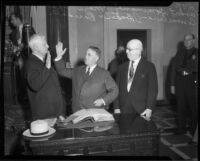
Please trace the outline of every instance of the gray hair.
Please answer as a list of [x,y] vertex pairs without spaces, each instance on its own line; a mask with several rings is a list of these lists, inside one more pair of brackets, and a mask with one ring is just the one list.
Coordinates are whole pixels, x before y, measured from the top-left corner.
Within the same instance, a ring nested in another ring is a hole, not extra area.
[[101,56],[101,51],[98,47],[94,46],[89,46],[88,49],[90,49],[94,51],[95,51],[96,54],[99,58],[100,60]]
[[43,35],[37,34],[33,34],[35,35],[32,35],[28,43],[30,48],[33,50],[34,50],[35,43],[36,44],[39,42],[37,41],[45,38],[45,36]]

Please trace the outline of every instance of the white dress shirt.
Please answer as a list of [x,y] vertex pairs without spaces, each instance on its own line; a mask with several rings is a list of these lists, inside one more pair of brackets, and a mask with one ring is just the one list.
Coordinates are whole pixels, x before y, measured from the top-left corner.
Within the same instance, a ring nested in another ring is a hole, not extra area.
[[96,63],[95,65],[94,65],[91,67],[87,66],[86,69],[86,73],[88,70],[88,68],[90,68],[89,75],[91,74],[97,65]]
[[[140,56],[139,58],[134,61],[133,65],[134,71],[134,75],[135,75],[136,70],[139,62],[141,58]],[[134,77],[133,75],[133,77],[130,82],[128,81],[127,88],[128,93],[129,92],[131,87],[131,85]],[[129,61],[129,65],[128,76],[127,75],[128,79],[129,80],[129,74],[132,61]]]

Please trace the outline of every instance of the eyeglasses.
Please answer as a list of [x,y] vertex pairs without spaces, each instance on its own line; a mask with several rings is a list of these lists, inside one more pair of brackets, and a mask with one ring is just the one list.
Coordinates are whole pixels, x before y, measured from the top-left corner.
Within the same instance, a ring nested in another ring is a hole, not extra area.
[[130,51],[137,50],[142,50],[140,48],[130,49],[131,48],[126,48],[126,50]]
[[185,42],[194,40],[192,38],[190,39],[184,39]]

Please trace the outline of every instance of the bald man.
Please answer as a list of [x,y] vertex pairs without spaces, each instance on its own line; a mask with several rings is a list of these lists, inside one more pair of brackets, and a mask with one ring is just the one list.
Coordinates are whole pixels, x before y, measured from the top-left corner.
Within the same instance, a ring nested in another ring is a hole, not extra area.
[[61,93],[61,90],[57,74],[57,72],[52,68],[51,63],[51,58],[50,54],[48,50],[49,47],[44,36],[36,34],[30,38],[29,43],[29,44],[30,49],[31,47],[32,53],[29,57],[26,64],[26,77],[28,85],[28,93],[31,109],[32,114],[32,118],[33,120],[42,119],[53,118],[57,117],[62,120],[64,119],[65,113],[65,109],[63,97]]
[[197,126],[198,115],[197,106],[197,92],[198,84],[197,80],[198,64],[198,49],[194,47],[195,43],[195,36],[192,34],[186,34],[184,37],[184,47],[182,50],[178,50],[178,51],[174,59],[174,61],[172,65],[171,86],[171,93],[176,94],[177,102],[177,106],[178,126],[178,130],[175,134],[182,134],[186,133],[187,129],[186,130],[187,121],[188,117],[191,121],[191,129],[190,131],[192,135],[193,135]]
[[117,113],[130,113],[137,114],[144,118],[144,119],[148,121],[151,119],[152,111],[155,107],[155,103],[158,91],[158,87],[157,76],[155,67],[153,63],[149,62],[144,58],[142,57],[143,45],[141,41],[137,39],[133,39],[128,42],[127,45],[126,51],[129,61],[121,65],[119,68],[117,76],[117,82],[119,89],[119,94],[118,98],[114,103],[114,112]]

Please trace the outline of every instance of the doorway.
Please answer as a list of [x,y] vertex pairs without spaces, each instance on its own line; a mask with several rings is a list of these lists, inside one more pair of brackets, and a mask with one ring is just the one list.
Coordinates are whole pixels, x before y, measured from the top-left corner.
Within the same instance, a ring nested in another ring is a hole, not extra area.
[[150,60],[151,53],[149,52],[151,51],[150,46],[151,46],[150,43],[152,42],[148,40],[150,40],[151,32],[150,30],[146,29],[118,29],[117,32],[117,46],[121,45],[125,47],[126,49],[126,45],[129,40],[134,39],[139,39],[143,44],[143,51],[142,55],[148,60]]

